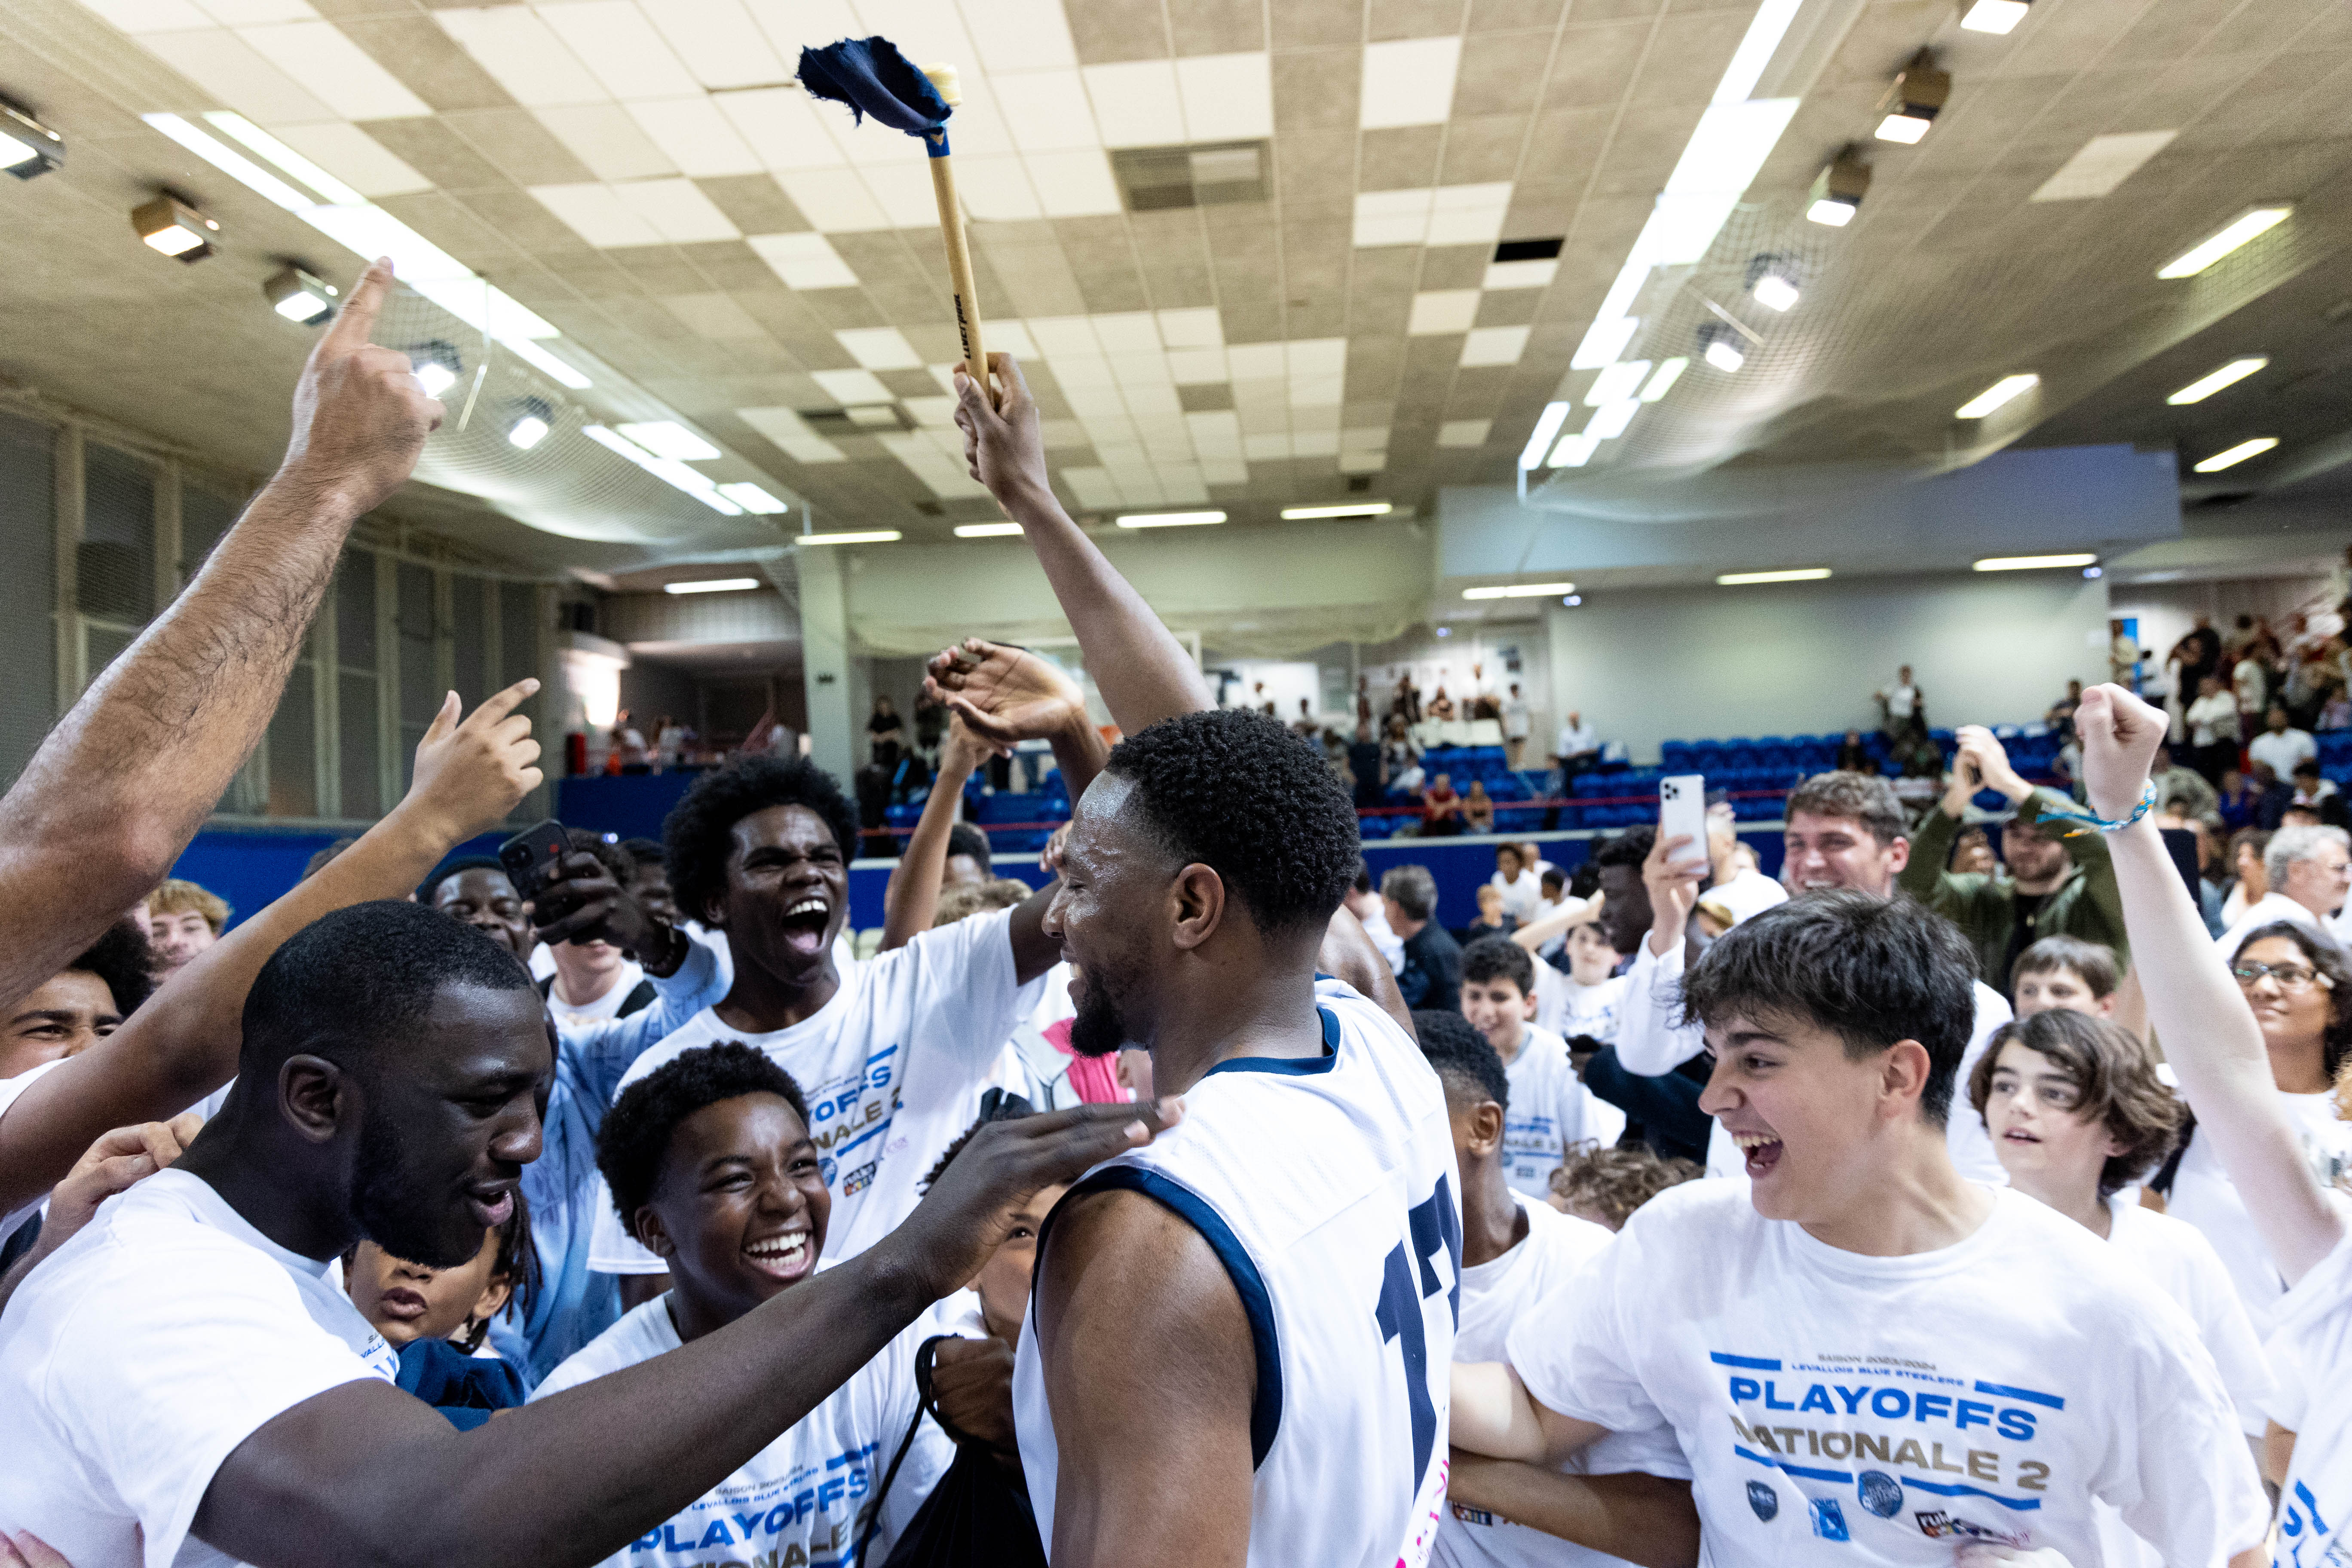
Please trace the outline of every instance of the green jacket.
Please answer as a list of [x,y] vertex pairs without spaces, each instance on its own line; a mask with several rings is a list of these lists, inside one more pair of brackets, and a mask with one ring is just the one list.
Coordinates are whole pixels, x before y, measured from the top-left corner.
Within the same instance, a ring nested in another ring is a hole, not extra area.
[[[1977,953],[1981,978],[2007,995],[2009,976],[2000,973],[2017,921],[2015,884],[2007,878],[1944,870],[1962,825],[1937,805],[1912,836],[1909,860],[1897,883],[1906,892],[1958,926]],[[2087,830],[2063,840],[2075,869],[2037,910],[2025,942],[2049,935],[2066,934],[2112,949],[2121,966],[2129,963],[2123,910],[2105,834]],[[2016,820],[2031,823],[2040,820],[2043,797],[2061,798],[2038,788],[2019,808]]]

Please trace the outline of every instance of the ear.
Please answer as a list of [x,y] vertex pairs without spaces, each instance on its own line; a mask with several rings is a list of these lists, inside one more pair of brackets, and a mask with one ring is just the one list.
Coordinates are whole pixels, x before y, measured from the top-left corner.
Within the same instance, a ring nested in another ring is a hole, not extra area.
[[469,1319],[487,1323],[503,1310],[512,1294],[512,1281],[506,1276],[494,1274],[469,1312]]
[[332,1141],[348,1116],[354,1115],[358,1108],[356,1085],[341,1066],[313,1055],[295,1055],[281,1065],[278,1077],[278,1103],[280,1113],[306,1141],[322,1145]]
[[1888,1108],[1915,1111],[1931,1075],[1932,1062],[1927,1048],[1918,1042],[1908,1038],[1895,1042],[1886,1052],[1882,1065],[1882,1096]]
[[1538,999],[1532,992],[1522,996],[1522,1016],[1523,1021],[1532,1022],[1538,1016]]
[[1469,1145],[1473,1151],[1483,1155],[1498,1151],[1502,1142],[1505,1115],[1503,1108],[1487,1100],[1472,1111],[1468,1120],[1471,1137]]
[[1898,837],[1889,848],[1888,853],[1890,869],[1898,873],[1906,867],[1910,857],[1909,840]]
[[1181,951],[1190,951],[1204,944],[1220,929],[1228,897],[1221,878],[1210,868],[1195,861],[1181,868],[1171,889],[1174,910],[1174,942]]
[[632,1226],[640,1244],[657,1257],[667,1260],[677,1257],[679,1247],[667,1235],[666,1227],[657,1212],[650,1204],[639,1207],[633,1216]]

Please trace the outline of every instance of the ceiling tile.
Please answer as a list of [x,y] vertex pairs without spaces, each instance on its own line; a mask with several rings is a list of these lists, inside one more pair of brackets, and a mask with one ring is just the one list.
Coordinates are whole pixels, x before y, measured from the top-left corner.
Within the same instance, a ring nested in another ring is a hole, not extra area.
[[220,27],[197,31],[143,35],[141,40],[152,53],[224,103],[266,127],[338,118],[334,110],[236,35]]
[[445,118],[373,121],[366,129],[371,137],[438,188],[452,191],[508,187],[511,183],[451,127]]
[[1463,40],[1457,37],[1421,37],[1370,44],[1364,50],[1359,123],[1365,130],[1441,122],[1449,117]]
[[847,168],[778,172],[774,176],[808,221],[822,232],[852,232],[887,228],[893,226],[857,172]]
[[433,108],[330,22],[319,20],[239,28],[237,36],[290,76],[302,82],[337,113],[352,121],[419,116],[431,112]]
[[336,23],[342,32],[436,110],[509,108],[516,101],[443,29],[423,16],[412,15],[348,18]]
[[1026,162],[1045,213],[1053,218],[1118,214],[1123,208],[1107,155],[1098,149],[1027,154]]
[[1030,72],[996,79],[1001,90],[1000,111],[1016,144],[1023,153],[1040,153],[1100,146],[1102,142],[1080,71],[1074,69]]
[[925,362],[897,328],[882,327],[848,331],[836,331],[835,337],[861,367],[871,370],[920,370]]
[[1464,0],[1370,0],[1366,37],[1374,41],[1420,38],[1462,33],[1466,9]]
[[593,171],[550,132],[530,110],[512,107],[444,112],[438,119],[465,140],[469,146],[510,180],[522,185],[583,183],[596,178]]
[[275,133],[299,152],[367,196],[379,197],[429,189],[431,182],[361,128],[340,121],[324,121],[312,124],[282,127]]
[[1182,100],[1179,98],[1175,63],[1168,58],[1087,66],[1081,73],[1104,146],[1117,148],[1174,145],[1187,141]]
[[1161,5],[1155,0],[1066,0],[1069,28],[1079,62],[1099,64],[1166,57],[1171,53]]
[[1273,47],[1276,50],[1360,44],[1364,37],[1365,0],[1281,0],[1268,8]]
[[892,401],[888,390],[872,373],[862,369],[815,371],[812,376],[827,395],[845,405],[870,405]]
[[1622,100],[1647,47],[1653,27],[1649,22],[1623,22],[1595,26],[1580,26],[1587,6],[1580,2],[1569,26],[1562,32],[1550,76],[1544,85],[1543,108],[1549,109],[1616,104]]
[[1467,31],[1474,34],[1486,31],[1537,29],[1549,32],[1557,26],[1566,7],[1566,0],[1471,0]]
[[542,5],[538,14],[612,96],[621,99],[677,98],[697,92],[701,86],[632,0],[575,0],[570,4]]
[[1437,179],[1448,185],[1508,182],[1517,171],[1529,124],[1528,114],[1508,113],[1454,120],[1448,127]]
[[780,58],[740,0],[654,0],[642,8],[699,84],[711,89],[735,88],[782,81],[792,75],[795,65]]
[[627,111],[615,102],[584,105],[537,108],[532,110],[545,128],[602,180],[615,181],[676,174],[676,166],[638,126]]
[[1525,326],[1474,329],[1465,339],[1460,363],[1463,367],[1496,366],[1516,363],[1526,346],[1530,330]]
[[1271,136],[1275,131],[1270,55],[1255,51],[1190,57],[1177,61],[1176,73],[1182,101],[1187,140],[1193,142],[1240,141]]
[[770,170],[777,172],[840,167],[848,161],[824,126],[807,95],[797,89],[772,88],[714,94],[711,99]]
[[1493,423],[1491,419],[1447,421],[1440,426],[1437,440],[1438,446],[1449,447],[1476,447],[1484,445]]
[[1069,23],[1059,0],[964,0],[965,22],[985,68],[992,73],[1073,67],[1079,63]]
[[[1169,7],[1169,22],[1178,57],[1262,50],[1267,47],[1266,0],[1185,0],[1184,4]],[[1272,0],[1278,6],[1285,0]]]
[[1472,327],[1479,310],[1480,292],[1475,289],[1423,292],[1413,296],[1407,331],[1409,336],[1420,336],[1465,332]]
[[[1358,126],[1361,70],[1360,51],[1352,46],[1343,48],[1280,53],[1273,56],[1271,76],[1276,125],[1282,137],[1308,132],[1354,132]],[[1277,157],[1284,152],[1284,143],[1276,142]]]
[[691,177],[737,175],[761,172],[765,165],[709,95],[697,93],[694,97],[671,100],[635,101],[625,106],[632,118],[680,172]]
[[1423,124],[1362,132],[1357,186],[1363,191],[1425,190],[1436,183],[1439,152],[1447,129],[1443,124]]
[[858,280],[822,233],[799,232],[751,236],[747,242],[786,284],[797,289],[819,289],[855,287]]
[[614,187],[623,203],[656,230],[665,240],[676,243],[740,238],[740,232],[720,209],[688,179],[674,178],[622,183]]
[[517,101],[533,108],[600,102],[610,99],[599,81],[536,14],[521,5],[437,10],[433,16]]

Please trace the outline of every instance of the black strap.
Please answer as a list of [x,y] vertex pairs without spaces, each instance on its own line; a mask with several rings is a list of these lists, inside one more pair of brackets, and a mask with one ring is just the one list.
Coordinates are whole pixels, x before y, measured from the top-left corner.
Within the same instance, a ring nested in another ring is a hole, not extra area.
[[2196,1131],[2197,1123],[2194,1112],[2187,1113],[2179,1141],[2170,1153],[2145,1185],[2168,1199],[2180,1165]]
[[874,1495],[866,1526],[856,1541],[850,1561],[862,1568],[866,1568],[866,1552],[878,1526],[885,1501],[927,1412],[939,1419],[932,1406],[931,1380],[933,1348],[941,1339],[957,1337],[941,1335],[926,1340],[917,1350],[915,1366],[919,1393],[919,1407],[885,1474],[882,1483]]

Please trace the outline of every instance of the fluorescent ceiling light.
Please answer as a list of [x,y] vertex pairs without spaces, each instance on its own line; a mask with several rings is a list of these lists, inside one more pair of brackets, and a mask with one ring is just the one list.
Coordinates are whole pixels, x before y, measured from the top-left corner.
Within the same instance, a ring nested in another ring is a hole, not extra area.
[[508,437],[509,444],[520,450],[530,450],[541,442],[549,432],[550,426],[546,420],[534,414],[524,416],[510,427]]
[[1129,529],[1221,524],[1228,519],[1224,510],[1197,510],[1175,512],[1119,515],[1114,519],[1118,527]]
[[2217,472],[2270,450],[2279,445],[2278,437],[2264,437],[2247,440],[2195,464],[2194,471],[2200,473]]
[[1785,570],[1717,574],[1716,581],[1718,585],[1747,585],[1825,579],[1832,575],[1830,568],[1804,568]]
[[1466,600],[1486,600],[1564,595],[1575,593],[1576,585],[1572,581],[1549,583],[1496,585],[1465,589],[1462,596]]
[[752,590],[761,586],[761,580],[755,577],[730,578],[674,582],[664,584],[663,591],[669,595],[682,595]]
[[2254,208],[2249,211],[2204,241],[2159,269],[2157,275],[2161,279],[2177,279],[2197,275],[2254,238],[2291,216],[2292,207],[2284,205]]
[[1675,356],[1661,363],[1639,395],[1642,401],[1654,404],[1664,398],[1688,366],[1689,361],[1686,356]]
[[12,170],[38,157],[38,150],[29,143],[0,132],[0,168]]
[[1307,506],[1283,508],[1279,514],[1283,521],[1383,516],[1393,510],[1392,503],[1381,501],[1322,506]]
[[1814,201],[1808,208],[1806,216],[1810,221],[1833,227],[1842,227],[1849,225],[1858,210],[1857,204],[1824,197]]
[[1602,369],[1587,393],[1584,401],[1588,406],[1599,407],[1633,396],[1651,369],[1651,362],[1644,360],[1618,362]]
[[204,117],[206,122],[249,148],[309,186],[334,205],[368,205],[367,198],[313,162],[238,114],[228,111],[207,111]]
[[279,206],[298,214],[316,204],[308,196],[174,113],[152,113],[142,116],[143,121]]
[[1974,0],[1967,7],[1960,20],[1961,28],[1993,35],[2007,35],[2026,17],[2031,0]]
[[561,384],[573,390],[586,389],[593,384],[591,379],[555,356],[531,339],[517,335],[499,338],[501,342],[519,356]]
[[1800,9],[1802,0],[1766,0],[1748,26],[1710,101],[1717,105],[1748,100]]
[[1972,569],[1979,573],[2091,566],[2098,558],[2091,552],[2026,556],[1986,558],[1974,561]]
[[1784,312],[1793,307],[1801,298],[1800,291],[1792,283],[1780,274],[1769,272],[1759,277],[1751,293],[1758,303],[1776,311]]
[[1588,439],[1598,440],[1612,439],[1622,435],[1635,415],[1643,405],[1637,397],[1628,396],[1604,405],[1593,414],[1583,433]]
[[1583,433],[1573,433],[1562,437],[1550,454],[1547,466],[1553,468],[1584,467],[1596,452],[1599,445],[1599,438]]
[[1519,457],[1518,466],[1522,470],[1532,469],[1542,461],[1571,409],[1571,403],[1565,401],[1555,401],[1548,404],[1539,417],[1528,442]]
[[1728,374],[1737,373],[1744,366],[1745,353],[1727,336],[1711,337],[1705,347],[1704,356],[1710,364]]
[[2269,362],[2263,355],[2235,359],[2169,395],[2167,400],[2168,405],[2182,405],[2195,404],[2264,368]]
[[622,424],[616,427],[621,434],[656,456],[683,461],[702,461],[715,459],[721,456],[720,450],[692,431],[674,421],[652,421]]
[[415,367],[414,374],[428,397],[437,398],[457,382],[457,376],[454,371],[436,361],[428,360]]
[[843,545],[891,542],[899,541],[903,536],[899,530],[872,530],[820,533],[805,533],[795,538],[793,542],[802,545]]
[[740,481],[718,485],[718,492],[742,507],[746,512],[757,515],[774,515],[789,511],[787,504],[755,483]]
[[1916,144],[1925,137],[1933,123],[1929,119],[1894,111],[1885,116],[1874,132],[1877,139],[1906,144]]
[[953,531],[956,537],[968,539],[1020,536],[1024,531],[1018,522],[1002,521],[955,526]]
[[598,424],[583,427],[583,435],[722,515],[741,516],[744,508],[719,492],[709,478],[675,459],[658,457],[615,432]]
[[2039,385],[2038,374],[2029,373],[2006,376],[1956,410],[1956,416],[1962,419],[1980,419]]

